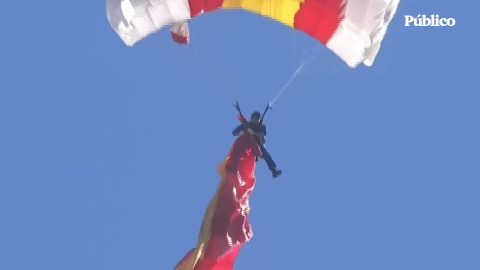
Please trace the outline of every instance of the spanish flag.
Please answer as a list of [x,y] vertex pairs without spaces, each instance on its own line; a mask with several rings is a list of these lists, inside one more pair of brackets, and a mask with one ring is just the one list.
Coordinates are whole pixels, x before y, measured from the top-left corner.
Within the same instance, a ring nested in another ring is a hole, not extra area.
[[233,270],[233,266],[237,256],[243,245],[251,239],[253,235],[248,216],[250,210],[249,205],[249,199],[255,184],[255,156],[260,154],[260,150],[251,133],[246,132],[238,137],[230,150],[226,159],[218,165],[218,172],[221,177],[219,185],[207,208],[201,227],[196,248],[189,251],[180,262],[176,265],[175,270]]

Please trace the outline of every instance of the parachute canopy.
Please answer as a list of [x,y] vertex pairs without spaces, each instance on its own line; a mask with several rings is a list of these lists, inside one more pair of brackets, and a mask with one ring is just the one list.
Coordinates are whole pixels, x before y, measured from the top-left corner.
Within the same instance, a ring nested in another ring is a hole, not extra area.
[[168,25],[174,25],[171,30],[173,39],[180,44],[189,44],[189,34],[187,21],[201,14],[221,9],[242,9],[278,21],[287,26],[306,33],[319,41],[339,56],[349,67],[355,67],[361,63],[371,67],[378,53],[389,23],[393,18],[400,0],[107,0],[107,17],[112,27],[122,39],[126,45],[131,46],[151,34]]

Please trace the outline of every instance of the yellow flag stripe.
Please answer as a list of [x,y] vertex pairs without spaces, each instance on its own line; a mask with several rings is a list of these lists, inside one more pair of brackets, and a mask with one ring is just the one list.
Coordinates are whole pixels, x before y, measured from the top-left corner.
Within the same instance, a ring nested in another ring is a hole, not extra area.
[[224,0],[222,8],[227,9],[243,9],[276,20],[293,28],[295,15],[300,8],[300,4],[305,0]]

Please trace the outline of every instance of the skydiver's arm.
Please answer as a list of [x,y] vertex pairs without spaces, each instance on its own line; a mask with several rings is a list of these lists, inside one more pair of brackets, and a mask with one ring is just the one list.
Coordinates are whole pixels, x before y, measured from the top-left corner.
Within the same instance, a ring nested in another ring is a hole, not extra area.
[[238,126],[233,130],[232,135],[234,136],[238,136],[243,129],[245,125],[246,124],[242,124]]

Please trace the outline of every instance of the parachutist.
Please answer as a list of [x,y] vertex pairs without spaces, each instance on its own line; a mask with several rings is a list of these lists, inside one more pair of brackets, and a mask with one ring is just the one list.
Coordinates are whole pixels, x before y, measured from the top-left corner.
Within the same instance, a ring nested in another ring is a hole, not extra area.
[[256,111],[251,114],[250,122],[243,118],[241,119],[242,123],[234,129],[232,133],[234,136],[238,136],[243,129],[249,129],[253,132],[255,140],[259,146],[262,153],[262,157],[266,162],[269,169],[272,173],[272,176],[275,178],[281,175],[282,171],[277,169],[275,163],[265,147],[265,137],[267,133],[266,127],[262,122],[262,117],[260,112]]

